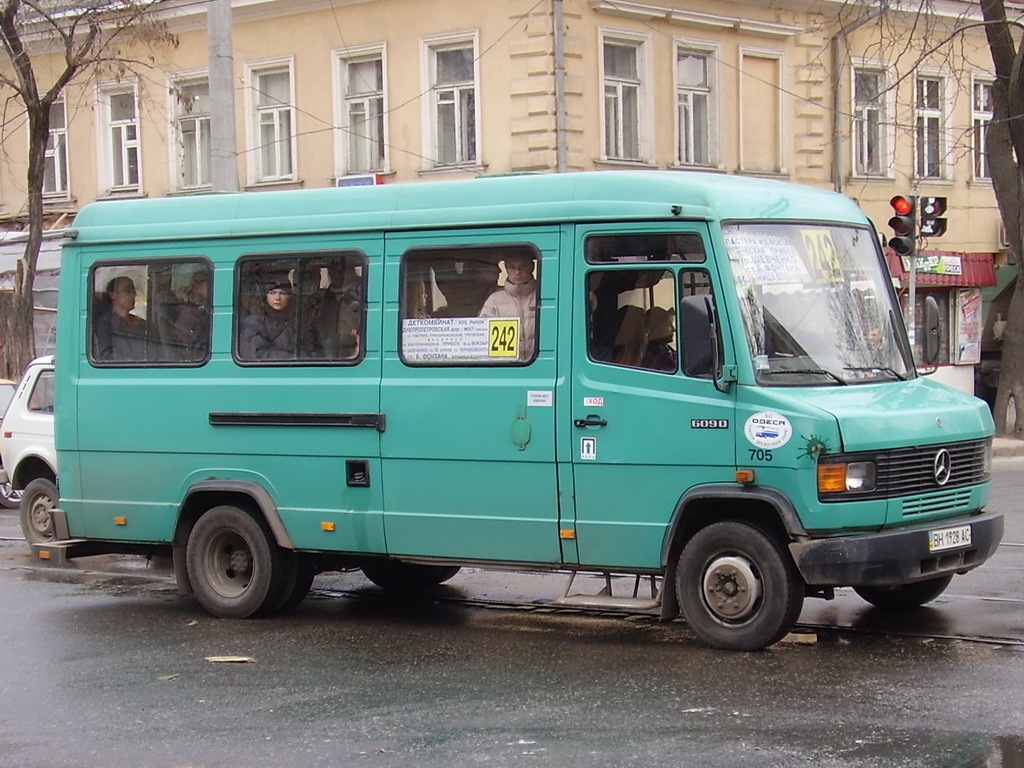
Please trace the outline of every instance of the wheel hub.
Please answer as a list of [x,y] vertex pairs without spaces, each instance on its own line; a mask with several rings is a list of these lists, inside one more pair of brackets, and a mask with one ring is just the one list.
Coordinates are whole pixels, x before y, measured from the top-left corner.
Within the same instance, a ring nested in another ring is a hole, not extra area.
[[757,577],[751,564],[745,557],[733,556],[720,556],[713,560],[706,570],[703,582],[703,591],[708,607],[713,613],[724,620],[733,621],[743,620],[753,613],[762,593],[761,582]]

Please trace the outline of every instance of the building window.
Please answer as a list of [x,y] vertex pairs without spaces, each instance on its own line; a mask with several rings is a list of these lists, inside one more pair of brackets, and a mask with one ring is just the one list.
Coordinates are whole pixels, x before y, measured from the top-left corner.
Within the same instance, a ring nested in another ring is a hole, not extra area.
[[676,60],[678,147],[676,162],[681,165],[694,165],[709,166],[715,163],[713,148],[713,103],[714,93],[710,63],[712,59],[709,52],[678,48]]
[[103,124],[100,132],[105,164],[103,171],[107,188],[113,192],[138,191],[140,187],[140,148],[138,110],[135,89],[134,85],[103,88],[100,93],[100,118]]
[[431,154],[434,165],[439,166],[474,163],[478,161],[478,110],[475,45],[468,40],[440,45],[432,45],[429,50],[429,67],[431,100],[433,113],[431,118],[433,148]]
[[209,81],[204,78],[195,80],[178,82],[172,87],[175,98],[175,125],[177,136],[177,185],[183,189],[208,187],[211,182],[210,174],[211,162],[211,131]]
[[919,178],[941,178],[943,174],[943,156],[942,136],[943,116],[942,112],[944,81],[940,76],[918,76],[915,82],[915,139],[916,173]]
[[888,168],[887,150],[885,136],[887,122],[885,97],[886,89],[885,72],[877,70],[859,69],[854,71],[854,112],[853,116],[855,164],[855,174],[863,176],[884,176]]
[[992,82],[986,81],[974,81],[973,86],[972,116],[973,136],[973,159],[974,177],[981,179],[991,179],[986,143],[988,127],[993,118]]
[[339,123],[342,127],[340,175],[347,173],[362,173],[384,170],[386,166],[384,67],[383,53],[376,52],[372,54],[338,58],[338,68],[342,114]]
[[68,176],[67,132],[66,119],[66,107],[64,101],[60,100],[54,103],[50,109],[50,121],[49,136],[45,153],[45,161],[43,194],[47,196],[60,197],[66,197],[69,191]]
[[295,110],[293,104],[292,72],[289,64],[277,64],[263,68],[251,68],[249,74],[249,82],[253,85],[250,94],[251,114],[250,137],[255,149],[251,154],[252,176],[257,183],[293,180],[295,164],[294,128]]
[[643,95],[642,68],[642,42],[613,39],[605,39],[603,43],[604,129],[604,152],[606,159],[641,160],[641,103]]

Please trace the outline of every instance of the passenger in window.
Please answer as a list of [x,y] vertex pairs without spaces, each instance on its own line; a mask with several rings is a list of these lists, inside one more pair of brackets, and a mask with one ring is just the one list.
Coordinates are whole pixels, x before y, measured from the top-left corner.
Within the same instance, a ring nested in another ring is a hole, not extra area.
[[526,253],[517,253],[506,256],[503,262],[506,274],[504,289],[489,294],[478,316],[482,317],[519,318],[519,360],[531,360],[534,354],[536,335],[537,291],[538,286],[534,273],[536,262],[534,257]]
[[322,357],[335,360],[352,360],[359,355],[362,306],[358,276],[346,270],[345,259],[333,259],[328,264],[329,285],[320,291],[316,333]]
[[666,309],[655,307],[647,311],[646,325],[648,344],[640,363],[641,367],[658,371],[676,371],[678,366],[678,356],[677,351],[672,345],[675,341],[675,319],[673,311]]
[[95,337],[96,352],[98,359],[106,361],[145,361],[148,357],[148,328],[145,320],[131,313],[136,304],[136,288],[132,279],[122,275],[109,281],[101,301],[101,308],[96,320]]
[[209,275],[207,269],[200,269],[193,273],[187,286],[161,310],[161,338],[170,359],[184,362],[205,360],[209,353]]
[[295,314],[292,302],[293,292],[291,284],[285,281],[278,281],[267,286],[264,296],[264,304],[245,318],[240,327],[239,354],[242,359],[251,360],[284,360],[295,359],[297,349],[295,327]]

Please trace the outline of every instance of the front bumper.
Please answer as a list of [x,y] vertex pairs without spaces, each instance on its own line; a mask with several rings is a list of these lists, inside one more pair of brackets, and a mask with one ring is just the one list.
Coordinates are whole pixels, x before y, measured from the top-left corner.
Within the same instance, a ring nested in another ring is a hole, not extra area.
[[[820,539],[790,543],[789,547],[795,563],[806,584],[816,586],[890,586],[918,581],[950,573],[964,572],[980,565],[994,554],[1003,536],[1004,521],[1001,513],[986,513],[981,515],[936,521],[924,525],[855,536]],[[931,530],[971,524],[972,544],[966,548],[932,553],[928,547]]]

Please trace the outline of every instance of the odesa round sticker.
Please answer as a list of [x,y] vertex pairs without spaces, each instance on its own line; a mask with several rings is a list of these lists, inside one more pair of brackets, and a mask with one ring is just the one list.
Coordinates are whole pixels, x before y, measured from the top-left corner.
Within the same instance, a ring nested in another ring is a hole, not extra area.
[[747,419],[744,428],[744,433],[748,441],[756,447],[764,449],[775,449],[784,446],[792,436],[792,426],[786,417],[776,412],[765,411],[756,413]]

